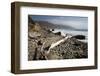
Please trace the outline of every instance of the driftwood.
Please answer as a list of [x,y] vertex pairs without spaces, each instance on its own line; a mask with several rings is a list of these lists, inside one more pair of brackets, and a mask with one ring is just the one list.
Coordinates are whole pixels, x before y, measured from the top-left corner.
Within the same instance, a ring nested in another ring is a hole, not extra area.
[[38,51],[36,47],[35,49],[35,53],[33,57],[33,60],[37,60],[37,55]]
[[43,49],[45,42],[44,42],[41,48],[40,54],[47,60],[48,60],[47,55]]
[[73,37],[72,36],[68,36],[64,38],[54,43],[53,42],[47,52],[48,55],[50,53],[50,49],[54,48],[55,47],[69,38]]

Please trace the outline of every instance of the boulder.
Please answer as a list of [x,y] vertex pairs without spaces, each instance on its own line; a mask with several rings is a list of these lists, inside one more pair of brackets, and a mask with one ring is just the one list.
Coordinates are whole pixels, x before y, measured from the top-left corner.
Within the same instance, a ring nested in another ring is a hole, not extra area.
[[29,37],[34,38],[41,36],[41,34],[37,32],[29,32]]
[[85,36],[83,35],[77,35],[73,36],[73,38],[80,39],[81,40],[85,39]]
[[57,33],[53,33],[56,35],[61,35],[61,32],[55,32]]

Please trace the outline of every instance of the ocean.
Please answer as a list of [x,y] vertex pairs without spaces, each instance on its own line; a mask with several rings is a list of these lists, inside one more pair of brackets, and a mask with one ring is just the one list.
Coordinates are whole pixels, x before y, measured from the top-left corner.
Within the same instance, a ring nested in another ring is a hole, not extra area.
[[76,30],[72,30],[62,29],[56,29],[52,32],[56,33],[57,32],[61,32],[64,37],[66,34],[74,36],[77,35],[83,35],[87,38],[85,40],[81,40],[79,41],[88,42],[88,31],[84,31],[78,30],[80,31]]

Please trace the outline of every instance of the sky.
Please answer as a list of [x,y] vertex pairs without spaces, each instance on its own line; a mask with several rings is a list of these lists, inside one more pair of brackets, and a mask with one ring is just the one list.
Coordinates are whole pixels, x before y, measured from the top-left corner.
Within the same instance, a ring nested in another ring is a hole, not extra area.
[[74,16],[52,16],[48,15],[50,16],[44,15],[31,15],[32,19],[36,21],[47,21],[51,23],[56,24],[67,26],[69,26],[73,27],[77,29],[86,29],[87,31],[88,27],[88,17],[84,17]]

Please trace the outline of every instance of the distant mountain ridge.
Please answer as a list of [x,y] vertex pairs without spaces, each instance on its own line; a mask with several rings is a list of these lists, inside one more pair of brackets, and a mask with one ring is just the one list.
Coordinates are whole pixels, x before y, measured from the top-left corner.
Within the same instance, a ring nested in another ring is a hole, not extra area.
[[44,28],[45,27],[57,29],[65,29],[68,30],[66,29],[70,30],[83,31],[89,31],[86,29],[79,29],[66,25],[62,25],[54,24],[50,22],[46,21],[33,21],[39,23],[42,27],[42,24]]
[[39,21],[33,20],[29,15],[28,19],[28,23],[32,23],[33,24],[37,23],[44,27],[45,28],[58,29],[64,29],[68,30],[81,31],[88,31],[88,29],[78,29],[74,27],[67,25],[54,24],[54,23],[46,21]]

